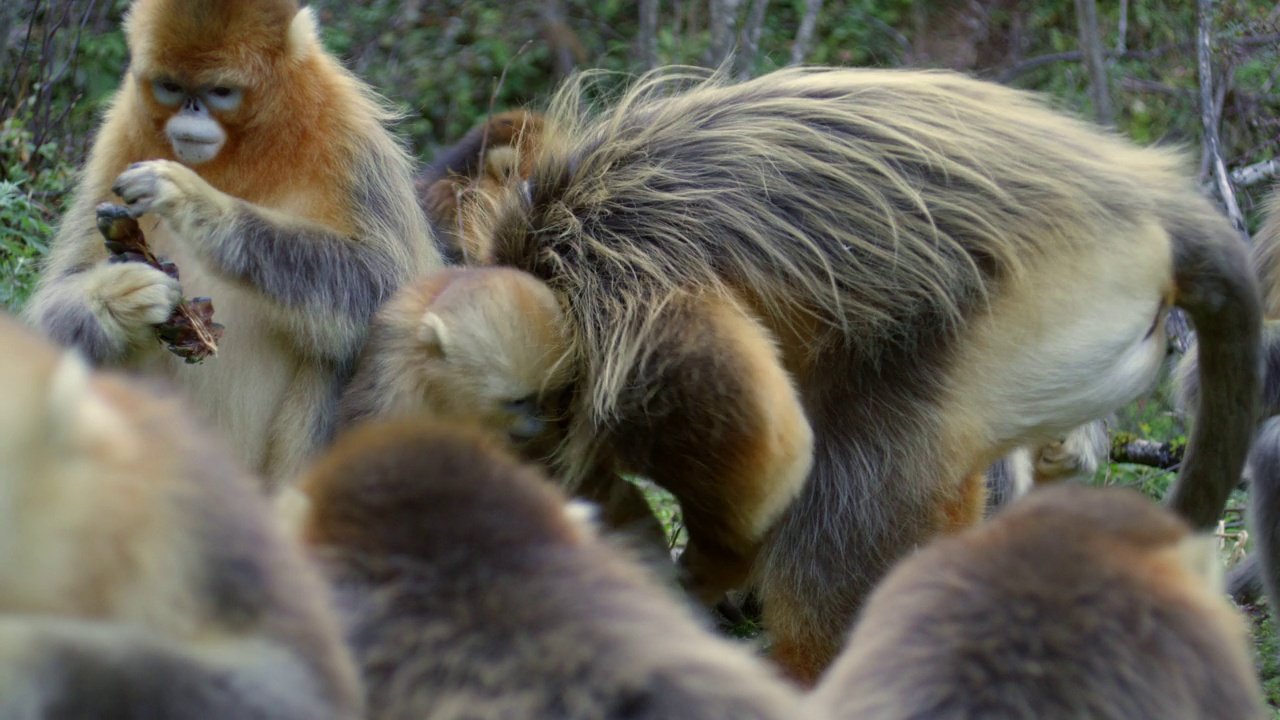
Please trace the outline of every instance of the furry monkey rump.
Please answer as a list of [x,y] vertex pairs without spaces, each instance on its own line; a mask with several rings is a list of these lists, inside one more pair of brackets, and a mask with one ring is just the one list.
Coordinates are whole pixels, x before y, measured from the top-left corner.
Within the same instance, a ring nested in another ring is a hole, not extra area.
[[848,647],[808,699],[813,712],[834,719],[919,720],[1094,718],[1099,720],[1189,718],[1265,718],[1244,619],[1220,594],[1221,569],[1212,535],[1192,533],[1186,523],[1128,489],[1097,489],[1066,485],[1037,489],[980,527],[939,539],[899,563],[873,592],[855,626]]
[[448,720],[556,717],[568,720],[729,720],[733,718],[772,720],[799,717],[797,695],[746,649],[714,636],[635,561],[597,537],[583,514],[541,473],[516,461],[494,436],[417,419],[371,422],[342,435],[303,483],[313,502],[303,530],[333,581],[365,679],[371,718]]
[[585,82],[568,85],[553,102],[527,189],[507,192],[489,224],[496,261],[529,271],[566,300],[576,397],[559,462],[570,485],[609,465],[648,475],[705,515],[689,522],[691,585],[703,598],[752,571],[760,584],[777,657],[798,676],[813,679],[835,653],[860,599],[894,558],[935,532],[974,523],[982,513],[982,469],[1015,445],[1042,443],[1135,397],[1152,383],[1164,357],[1163,322],[1170,303],[1189,308],[1197,324],[1213,327],[1216,361],[1204,376],[1228,392],[1232,406],[1211,399],[1214,432],[1197,434],[1172,503],[1200,525],[1215,520],[1226,497],[1222,472],[1238,473],[1248,441],[1226,437],[1251,419],[1258,309],[1255,283],[1230,227],[1190,181],[1181,152],[1139,148],[1090,124],[1052,112],[1031,94],[940,71],[787,69],[743,83],[667,70],[643,78],[603,112],[590,111]]
[[220,443],[194,424],[180,402],[115,376],[92,372],[76,353],[61,353],[10,318],[0,314],[0,386],[6,399],[0,411],[0,688],[0,718],[114,717],[119,718],[244,717],[350,720],[362,715],[358,680],[322,583],[299,549],[280,535],[252,480],[222,452]]

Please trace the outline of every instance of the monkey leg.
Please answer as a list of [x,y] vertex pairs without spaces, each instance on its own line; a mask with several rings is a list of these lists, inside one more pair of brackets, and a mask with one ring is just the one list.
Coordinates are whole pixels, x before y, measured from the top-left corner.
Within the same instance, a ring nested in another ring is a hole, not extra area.
[[966,474],[948,483],[920,479],[945,477],[943,465],[930,445],[882,433],[873,439],[884,443],[882,447],[861,446],[857,438],[818,428],[813,469],[807,486],[770,533],[752,576],[764,606],[764,625],[772,641],[770,656],[792,678],[805,685],[812,685],[841,649],[862,601],[895,560],[939,533],[958,530],[980,521],[984,510],[985,477],[979,473]]
[[768,331],[729,298],[701,296],[676,300],[653,323],[663,329],[626,387],[637,389],[619,399],[620,420],[612,434],[623,464],[667,488],[680,502],[690,541],[680,561],[690,591],[706,605],[719,601],[727,590],[745,581],[764,534],[803,487],[811,462],[813,436],[791,379],[780,364],[778,351]]

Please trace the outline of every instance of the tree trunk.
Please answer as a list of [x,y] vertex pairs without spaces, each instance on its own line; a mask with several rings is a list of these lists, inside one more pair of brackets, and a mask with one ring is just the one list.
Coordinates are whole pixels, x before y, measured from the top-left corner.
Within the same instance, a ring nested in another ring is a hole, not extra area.
[[1096,120],[1103,125],[1113,125],[1113,113],[1097,19],[1096,0],[1075,0],[1078,27],[1079,43],[1090,78],[1090,89],[1095,111]]
[[752,76],[756,58],[768,0],[752,0],[745,25],[742,32],[741,49],[737,57],[737,76],[739,80],[747,80]]
[[659,4],[659,0],[641,0],[639,6],[640,34],[638,44],[638,53],[641,66],[646,71],[654,69],[657,65],[657,23]]
[[739,0],[711,0],[710,7],[710,23],[711,45],[707,65],[714,67],[720,67],[732,52],[738,13]]
[[800,24],[792,49],[789,65],[798,65],[804,62],[809,52],[809,48],[816,25],[817,19],[822,7],[822,0],[805,0],[806,7],[804,16]]

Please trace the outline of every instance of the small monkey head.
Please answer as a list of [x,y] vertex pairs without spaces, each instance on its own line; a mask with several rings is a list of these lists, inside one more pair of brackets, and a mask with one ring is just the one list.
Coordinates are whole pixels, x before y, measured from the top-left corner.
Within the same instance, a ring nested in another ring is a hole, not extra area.
[[296,0],[138,0],[130,7],[126,28],[132,59],[130,69],[133,84],[155,127],[178,160],[192,167],[213,161],[254,117],[263,114],[263,105],[282,88],[292,86],[287,76],[289,59],[311,50],[315,28],[309,11],[300,11]]
[[[60,570],[46,566],[47,556],[40,561],[40,544],[66,531],[77,508],[91,507],[110,516],[115,509],[103,489],[135,491],[159,477],[172,476],[179,468],[169,465],[169,455],[148,444],[138,424],[161,403],[146,398],[117,378],[95,373],[78,353],[61,351],[18,322],[0,313],[0,417],[0,608],[10,599],[11,583],[31,580],[30,572],[48,573],[46,580]],[[95,532],[119,525],[114,517],[103,517],[94,523]],[[134,518],[124,517],[123,524],[128,525],[147,513],[144,504],[133,503]]]
[[447,557],[510,559],[537,545],[576,545],[595,533],[580,503],[570,503],[551,481],[534,468],[518,462],[491,434],[423,418],[403,418],[366,423],[342,434],[306,475],[299,487],[309,500],[301,535],[310,543],[380,554],[399,554],[433,560]]
[[556,406],[566,384],[564,319],[558,301],[547,286],[532,276],[510,268],[477,268],[465,270],[449,270],[428,280],[427,295],[418,295],[415,314],[403,319],[413,322],[412,339],[420,351],[417,369],[420,374],[421,401],[430,415],[473,421],[491,431],[504,435],[519,448],[538,447],[540,452],[549,451],[559,414]]

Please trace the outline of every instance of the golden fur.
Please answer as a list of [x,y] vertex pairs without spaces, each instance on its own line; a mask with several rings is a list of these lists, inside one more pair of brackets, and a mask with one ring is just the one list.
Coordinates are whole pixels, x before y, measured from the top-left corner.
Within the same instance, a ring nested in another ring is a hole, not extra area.
[[1091,718],[1097,720],[1236,719],[1266,718],[1243,619],[1221,595],[1221,570],[1212,536],[1194,536],[1183,521],[1131,491],[1066,485],[1037,489],[986,524],[954,537],[941,538],[897,565],[871,595],[844,651],[807,702],[814,716],[840,719],[923,720]]
[[1258,318],[1257,289],[1236,236],[1211,203],[1196,192],[1182,152],[1134,146],[1092,125],[1051,111],[1032,95],[948,72],[787,69],[740,84],[668,70],[645,77],[600,113],[589,110],[589,80],[572,83],[553,100],[529,184],[506,190],[494,213],[476,212],[500,264],[522,269],[545,281],[568,311],[572,402],[556,473],[572,487],[605,468],[647,475],[677,494],[689,518],[691,588],[705,599],[752,574],[761,589],[775,656],[797,676],[811,681],[835,654],[860,600],[892,560],[938,531],[981,518],[981,471],[1017,445],[1043,443],[1137,396],[1152,383],[1164,360],[1164,316],[1171,303],[1187,308],[1216,358],[1203,373],[1221,392],[1206,394],[1204,409],[1215,420],[1198,431],[1170,502],[1200,526],[1215,523],[1246,453],[1253,412]]
[[[60,343],[80,347],[96,362],[172,377],[246,462],[276,485],[289,479],[317,445],[329,437],[338,384],[361,348],[372,312],[404,281],[441,263],[413,194],[409,158],[384,125],[392,117],[380,99],[321,47],[312,11],[290,1],[136,0],[125,21],[132,63],[103,123],[26,316]],[[177,299],[177,284],[157,271],[131,264],[109,264],[95,224],[94,206],[120,192],[142,216],[142,228],[155,252],[178,264],[183,295],[212,297],[216,320],[227,327],[217,357],[188,367],[161,350],[149,326],[164,319]],[[160,79],[195,88],[223,84],[242,89],[243,101],[237,109],[212,114],[228,136],[215,158],[191,168],[180,163],[163,131],[175,109],[160,104],[151,87]]]
[[464,221],[470,213],[491,211],[493,201],[499,190],[508,184],[528,179],[535,158],[544,120],[542,114],[521,110],[515,110],[497,114],[473,128],[456,144],[437,153],[429,165],[414,181],[421,203],[435,229],[444,253],[454,261],[469,264],[489,264],[492,250],[473,224]]
[[192,411],[177,401],[145,391],[116,376],[94,373],[74,353],[61,353],[12,319],[0,316],[0,505],[0,717],[68,717],[159,718],[199,717],[358,718],[362,712],[357,677],[319,578],[298,550],[273,527],[254,483],[221,451],[221,443],[188,419]]
[[542,474],[515,461],[491,436],[418,419],[368,424],[340,437],[302,485],[314,500],[304,531],[333,581],[348,624],[348,636],[364,671],[371,718],[437,720],[539,718],[598,720],[739,720],[772,718],[803,720],[796,694],[746,648],[714,636],[629,556],[597,538],[573,505]]
[[[369,340],[339,407],[339,429],[379,417],[416,416],[475,425],[504,439],[527,460],[545,464],[564,437],[566,370],[562,354],[566,343],[563,313],[557,299],[542,283],[526,273],[508,268],[449,268],[408,284],[380,309],[372,325]],[[665,532],[637,487],[611,473],[600,473],[578,485],[577,494],[598,504],[605,523],[644,542],[663,563],[669,562]]]
[[378,313],[372,325],[369,340],[340,406],[342,427],[366,418],[415,415],[472,423],[520,445],[532,446],[534,460],[548,452],[558,441],[555,401],[565,385],[561,354],[565,342],[562,312],[557,298],[542,283],[526,273],[508,268],[447,269],[434,273],[403,287]]

